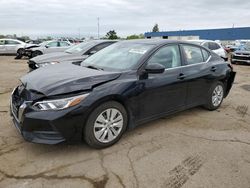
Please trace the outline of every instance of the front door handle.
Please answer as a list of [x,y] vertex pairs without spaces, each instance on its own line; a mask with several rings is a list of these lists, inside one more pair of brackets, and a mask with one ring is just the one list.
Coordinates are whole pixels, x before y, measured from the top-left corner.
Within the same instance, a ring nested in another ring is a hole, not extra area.
[[181,80],[185,79],[186,76],[184,75],[186,74],[180,73],[178,77],[177,78]]
[[212,67],[210,70],[214,72],[218,69],[216,67]]

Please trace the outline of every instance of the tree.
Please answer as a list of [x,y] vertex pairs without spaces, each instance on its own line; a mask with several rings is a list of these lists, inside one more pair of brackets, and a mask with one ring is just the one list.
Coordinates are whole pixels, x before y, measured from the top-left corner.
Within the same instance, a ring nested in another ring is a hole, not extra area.
[[51,36],[47,36],[45,39],[46,41],[53,40],[53,39]]
[[106,37],[107,39],[111,39],[111,40],[120,38],[118,37],[116,32],[114,31],[116,30],[109,30],[111,31],[107,32]]
[[155,24],[152,30],[154,32],[159,32],[159,29],[158,24]]
[[134,34],[134,35],[127,36],[126,40],[127,38],[127,40],[136,39],[143,39],[144,37],[144,35],[143,34],[139,34],[139,35]]

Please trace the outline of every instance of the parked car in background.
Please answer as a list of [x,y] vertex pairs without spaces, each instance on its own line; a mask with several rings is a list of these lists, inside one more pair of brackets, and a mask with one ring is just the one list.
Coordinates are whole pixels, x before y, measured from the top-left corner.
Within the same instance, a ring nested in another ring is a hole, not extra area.
[[209,110],[214,110],[220,107],[224,98],[228,95],[234,81],[235,73],[229,63],[221,59],[218,55],[204,47],[190,43],[178,41],[158,40],[146,40],[137,40],[121,41],[107,47],[83,61],[80,66],[67,63],[60,63],[53,66],[41,68],[28,74],[21,78],[22,84],[15,88],[12,94],[10,106],[15,126],[26,140],[34,143],[57,144],[65,141],[72,142],[85,140],[91,146],[97,148],[107,147],[117,142],[125,131],[133,128],[142,123],[193,107],[202,105]]
[[60,52],[64,51],[70,47],[71,45],[72,44],[66,41],[59,41],[53,40],[51,41],[47,41],[43,42],[38,45],[36,45],[25,48],[25,50],[23,54],[24,56],[28,56],[30,58],[35,57],[39,55],[51,53],[56,52]]
[[62,63],[71,63],[80,65],[80,64],[83,60],[97,52],[102,49],[116,42],[118,42],[114,40],[93,40],[89,41],[83,42],[77,45],[75,45],[67,49],[66,51],[62,52],[56,52],[48,54],[41,55],[33,58],[31,59],[27,62],[29,67],[30,71],[38,68],[53,64]]
[[43,42],[42,40],[29,40],[24,42],[27,42],[25,43],[32,44],[37,44],[37,45]]
[[32,46],[32,44],[28,44],[22,41],[16,39],[12,39],[2,38],[4,39],[0,39],[0,54],[9,55],[16,55],[16,59],[19,59],[23,56],[20,54],[23,54],[24,49],[28,47]]
[[190,40],[190,42],[192,42],[196,44],[198,44],[207,48],[211,50],[217,54],[221,57],[226,61],[228,60],[228,55],[226,51],[223,46],[219,43],[215,41],[209,40]]
[[233,52],[232,51],[231,59],[231,63],[234,64],[238,63],[245,64],[250,64],[250,42],[248,42],[246,43],[237,50]]

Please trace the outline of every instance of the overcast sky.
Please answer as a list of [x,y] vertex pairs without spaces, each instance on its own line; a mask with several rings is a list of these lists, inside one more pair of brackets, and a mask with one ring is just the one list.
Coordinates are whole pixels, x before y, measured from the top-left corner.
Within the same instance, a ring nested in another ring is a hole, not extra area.
[[103,37],[107,31],[114,29],[119,36],[126,36],[132,34],[137,34],[146,32],[151,30],[154,24],[158,22],[160,30],[169,30],[215,28],[231,27],[235,24],[235,27],[250,26],[250,13],[249,9],[250,5],[250,0],[198,0],[194,1],[188,0],[0,0],[0,34],[12,34],[38,36],[45,36],[49,35],[58,36],[78,36],[80,32],[81,37],[97,36],[97,17],[100,17],[100,33]]

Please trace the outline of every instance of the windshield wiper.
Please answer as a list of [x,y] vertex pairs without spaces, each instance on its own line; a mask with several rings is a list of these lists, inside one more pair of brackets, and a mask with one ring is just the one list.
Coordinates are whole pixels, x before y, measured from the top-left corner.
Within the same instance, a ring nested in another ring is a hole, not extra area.
[[105,70],[102,68],[96,67],[92,65],[89,65],[85,67],[97,70]]

